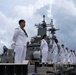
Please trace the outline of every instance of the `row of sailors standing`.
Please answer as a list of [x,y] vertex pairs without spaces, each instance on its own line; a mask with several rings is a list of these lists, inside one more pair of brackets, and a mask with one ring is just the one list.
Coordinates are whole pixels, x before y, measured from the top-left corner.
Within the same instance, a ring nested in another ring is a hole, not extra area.
[[46,36],[48,35],[44,35],[42,40],[41,41],[41,47],[40,45],[41,50],[42,62],[43,63],[47,63],[48,62],[48,58],[49,56],[51,61],[51,62],[56,63],[60,62],[62,64],[69,64],[67,63],[72,64],[76,64],[76,58],[75,51],[71,50],[69,52],[68,48],[65,48],[63,43],[61,46],[60,48],[60,46],[57,39],[55,39],[52,47],[52,51],[50,52],[50,56],[49,55],[48,46],[47,41],[46,41],[48,37]]
[[64,44],[62,44],[61,47],[59,55],[60,58],[57,58],[61,60],[59,61],[63,64],[69,64],[67,63],[72,64],[76,64],[76,58],[75,51],[71,50],[69,51],[67,47],[65,49]]

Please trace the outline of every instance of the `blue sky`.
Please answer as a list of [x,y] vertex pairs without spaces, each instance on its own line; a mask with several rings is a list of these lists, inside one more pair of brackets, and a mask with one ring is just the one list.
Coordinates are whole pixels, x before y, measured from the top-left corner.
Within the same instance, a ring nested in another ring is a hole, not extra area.
[[76,46],[76,0],[6,0],[8,1],[4,0],[0,0],[0,42],[4,44],[9,47],[10,46],[12,42],[12,38],[14,31],[15,28],[18,27],[18,20],[23,19],[27,20],[26,21],[26,25],[27,24],[25,29],[27,30],[29,37],[30,40],[30,37],[35,36],[37,31],[36,27],[34,26],[36,22],[37,23],[41,22],[42,18],[42,15],[45,14],[47,19],[45,20],[48,22],[50,22],[50,18],[51,20],[53,17],[54,21],[54,25],[58,28],[60,28],[60,29],[57,33],[57,35],[56,33],[58,39],[61,45],[63,43],[68,47],[70,48],[68,49],[74,49],[75,51],[76,47],[75,44]]

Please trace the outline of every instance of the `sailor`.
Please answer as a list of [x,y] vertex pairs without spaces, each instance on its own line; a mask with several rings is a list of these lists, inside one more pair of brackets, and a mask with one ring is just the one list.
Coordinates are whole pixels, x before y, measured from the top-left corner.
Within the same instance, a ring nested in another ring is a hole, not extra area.
[[61,45],[60,54],[60,61],[63,65],[65,62],[65,53],[64,44]]
[[76,53],[75,55],[74,64],[76,64]]
[[73,50],[70,50],[69,55],[69,63],[72,64],[73,64]]
[[41,47],[40,45],[41,50],[42,60],[42,64],[44,64],[48,62],[48,49],[47,38],[48,38],[47,35],[44,35],[41,41]]
[[75,60],[75,52],[74,49],[72,53],[73,55],[73,65],[76,61]]
[[26,24],[25,20],[21,20],[23,19],[19,20],[19,27],[15,29],[14,35],[13,36],[13,40],[15,44],[14,50],[15,52],[15,63],[21,63],[25,60],[26,56],[26,43],[28,35],[27,34],[24,28],[25,26],[25,22]]
[[69,47],[66,47],[65,52],[65,63],[68,64],[69,53],[68,48]]
[[55,38],[54,43],[52,48],[53,52],[53,62],[56,63],[57,63],[58,59],[58,46],[57,48],[58,40],[56,39]]

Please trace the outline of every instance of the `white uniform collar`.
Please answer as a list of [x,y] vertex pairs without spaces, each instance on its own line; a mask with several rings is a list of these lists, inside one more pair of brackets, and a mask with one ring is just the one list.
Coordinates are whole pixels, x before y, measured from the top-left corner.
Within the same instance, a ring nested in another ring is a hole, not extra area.
[[[17,27],[21,29],[21,27],[19,26]],[[23,27],[23,29],[24,29],[24,28]]]

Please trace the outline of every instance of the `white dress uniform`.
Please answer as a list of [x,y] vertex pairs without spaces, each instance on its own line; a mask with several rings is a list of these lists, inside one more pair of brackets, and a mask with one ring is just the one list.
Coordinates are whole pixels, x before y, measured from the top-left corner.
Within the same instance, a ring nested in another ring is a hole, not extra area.
[[75,55],[74,64],[76,64],[76,53]]
[[69,63],[72,64],[73,64],[73,53],[71,52],[69,52]]
[[68,62],[69,54],[67,50],[65,50],[65,63],[68,64]]
[[56,43],[54,42],[52,49],[53,51],[53,62],[56,63],[58,59],[58,48]]
[[61,47],[60,52],[60,61],[63,65],[65,62],[65,49]]
[[75,60],[75,56],[74,52],[72,52],[73,58],[72,57],[73,61],[73,65],[76,61]]
[[26,36],[24,31],[19,27],[15,29],[15,32],[13,36],[13,40],[15,43],[15,49],[14,47],[15,55],[15,63],[21,63],[25,60],[26,56],[26,44],[27,36]]
[[47,63],[48,61],[48,45],[45,39],[42,39],[41,42],[41,47],[40,45],[42,57],[42,63]]

